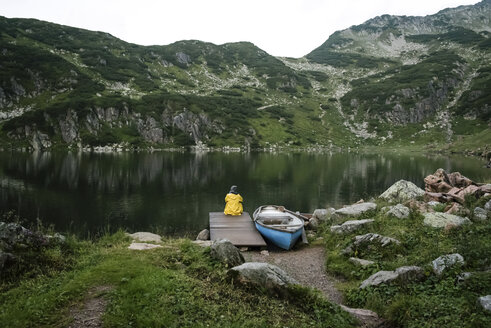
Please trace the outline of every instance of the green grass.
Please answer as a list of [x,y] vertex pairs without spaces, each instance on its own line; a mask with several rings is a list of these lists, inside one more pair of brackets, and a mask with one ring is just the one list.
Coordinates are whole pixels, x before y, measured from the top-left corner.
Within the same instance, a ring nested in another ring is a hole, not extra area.
[[302,287],[290,287],[290,297],[276,296],[254,288],[235,285],[227,274],[227,268],[210,258],[209,251],[192,244],[189,240],[177,239],[167,239],[162,243],[164,247],[150,251],[132,251],[127,249],[129,241],[122,231],[112,235],[106,235],[94,242],[76,242],[71,244],[76,250],[74,257],[76,263],[62,270],[55,270],[50,274],[21,279],[15,284],[2,282],[3,292],[0,296],[0,321],[9,327],[36,327],[41,326],[60,327],[67,326],[71,322],[70,309],[80,307],[90,291],[99,286],[108,286],[110,291],[104,292],[109,302],[103,317],[104,327],[294,327],[354,327],[354,319],[313,291]]
[[[491,294],[491,271],[484,272],[491,264],[491,246],[488,241],[491,237],[491,228],[489,223],[478,222],[449,230],[432,228],[423,225],[423,217],[419,212],[413,211],[408,219],[403,220],[384,216],[379,210],[386,203],[380,203],[377,211],[364,214],[363,218],[372,218],[376,221],[370,226],[348,235],[336,235],[324,230],[327,255],[327,271],[344,279],[340,287],[344,292],[349,306],[369,308],[377,312],[395,326],[408,327],[485,327],[491,325],[491,318],[477,303],[477,298]],[[395,284],[359,289],[359,284],[371,275],[381,270],[394,270],[400,266],[416,265],[423,268],[426,278],[423,282],[404,285]],[[351,254],[342,254],[342,250],[352,244],[353,236],[368,233],[374,232],[397,239],[401,242],[401,246],[388,246],[384,248],[377,246],[354,248]],[[433,274],[430,263],[439,256],[452,253],[459,253],[465,258],[465,265],[446,272],[440,277]],[[363,268],[358,267],[348,261],[349,256],[353,256],[375,261],[373,265]],[[462,272],[479,272],[464,282],[457,282],[457,275]],[[472,211],[475,206],[483,206],[484,199],[477,201],[471,198],[466,198],[466,205]]]

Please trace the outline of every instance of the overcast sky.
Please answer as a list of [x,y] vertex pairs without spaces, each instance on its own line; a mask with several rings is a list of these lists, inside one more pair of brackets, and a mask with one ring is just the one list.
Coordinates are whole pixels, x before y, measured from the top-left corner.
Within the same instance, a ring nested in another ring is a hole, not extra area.
[[302,57],[323,43],[333,32],[360,24],[369,19],[382,14],[422,16],[435,13],[444,8],[473,4],[480,1],[460,0],[295,0],[148,0],[4,0],[0,0],[0,15],[10,17],[34,18],[66,25],[88,29],[107,32],[125,41],[143,45],[165,45],[176,41],[193,39],[220,44],[229,42],[250,41],[273,56]]

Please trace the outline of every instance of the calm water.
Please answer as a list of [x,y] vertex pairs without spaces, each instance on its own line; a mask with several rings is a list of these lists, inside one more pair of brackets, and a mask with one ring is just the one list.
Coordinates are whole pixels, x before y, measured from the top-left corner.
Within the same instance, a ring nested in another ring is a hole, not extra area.
[[70,231],[82,235],[109,227],[113,230],[122,227],[130,231],[157,231],[168,234],[194,233],[207,226],[209,211],[223,211],[225,195],[232,184],[238,185],[240,194],[244,197],[244,209],[251,213],[259,206],[265,204],[283,205],[294,211],[311,212],[317,208],[336,207],[378,195],[399,179],[410,180],[423,188],[423,178],[440,167],[450,171],[458,171],[476,181],[491,181],[491,170],[483,168],[483,162],[476,158],[437,156],[383,154],[360,154],[346,153],[313,155],[309,154],[266,154],[262,153],[240,154],[209,153],[205,154],[159,152],[155,153],[94,154],[60,153],[0,153],[0,214],[13,209],[21,217],[34,221],[39,217],[44,223],[53,224],[58,231]]

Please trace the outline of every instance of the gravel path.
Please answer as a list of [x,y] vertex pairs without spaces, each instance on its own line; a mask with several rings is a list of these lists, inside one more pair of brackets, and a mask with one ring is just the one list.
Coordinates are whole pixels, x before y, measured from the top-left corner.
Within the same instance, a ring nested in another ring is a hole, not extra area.
[[335,287],[336,280],[326,274],[325,267],[325,254],[324,247],[320,246],[313,246],[309,247],[303,247],[297,250],[284,251],[276,249],[268,251],[269,254],[265,255],[264,252],[252,251],[243,253],[247,262],[265,262],[276,265],[286,271],[292,277],[297,280],[300,284],[318,289],[332,302],[338,304],[342,304],[343,300],[343,295]]
[[335,287],[336,279],[328,275],[325,270],[325,251],[323,246],[306,246],[298,249],[287,251],[281,250],[277,248],[271,248],[267,251],[251,251],[243,252],[244,257],[247,262],[263,262],[273,264],[279,267],[285,271],[292,277],[297,280],[300,284],[320,290],[326,298],[332,302],[340,305],[342,309],[350,313],[359,319],[361,327],[366,328],[380,327],[384,325],[384,321],[373,311],[362,309],[355,309],[344,306],[342,293]]

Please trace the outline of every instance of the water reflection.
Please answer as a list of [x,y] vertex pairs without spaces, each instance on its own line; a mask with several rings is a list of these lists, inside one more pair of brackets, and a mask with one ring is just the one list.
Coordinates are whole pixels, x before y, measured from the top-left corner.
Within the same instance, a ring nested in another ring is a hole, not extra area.
[[103,154],[46,152],[42,153],[0,153],[0,211],[4,212],[12,209],[22,216],[33,220],[38,217],[45,222],[55,224],[56,229],[63,230],[69,229],[82,234],[109,226],[113,229],[122,227],[131,231],[157,229],[162,232],[182,234],[187,231],[194,232],[206,226],[209,211],[222,211],[224,204],[223,199],[231,184],[237,184],[245,200],[245,210],[251,212],[261,204],[281,204],[293,210],[310,212],[317,208],[332,206],[336,207],[378,195],[394,182],[400,179],[410,180],[422,187],[424,177],[441,167],[449,171],[459,171],[475,181],[491,180],[491,171],[483,168],[483,163],[473,158],[384,154],[287,154],[159,153],[131,153]]

